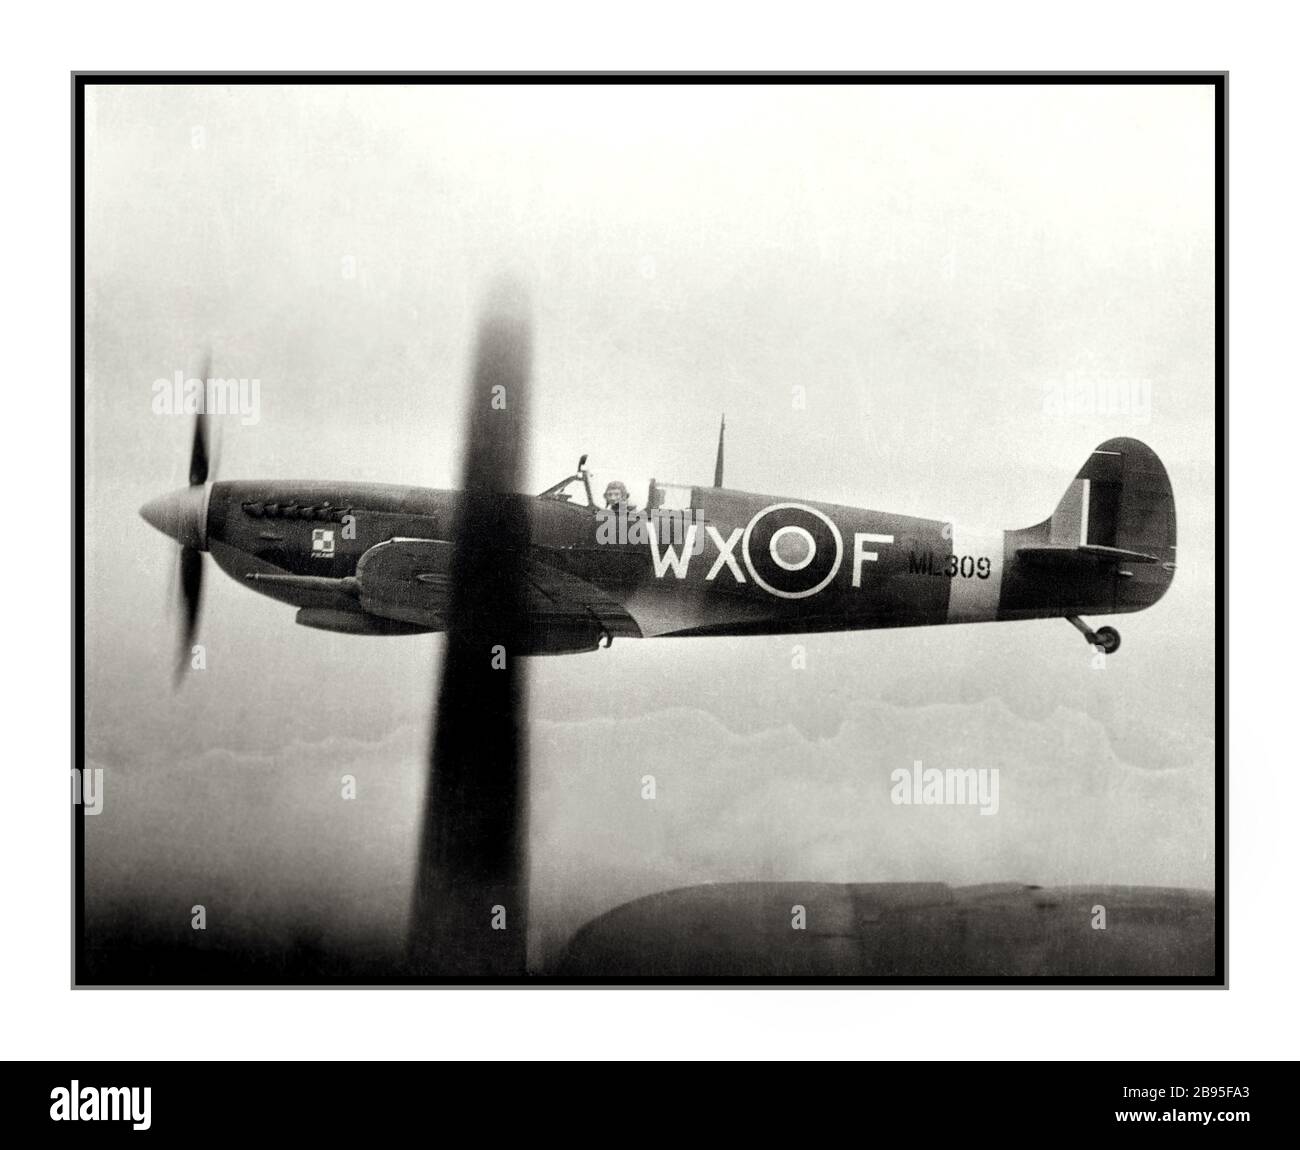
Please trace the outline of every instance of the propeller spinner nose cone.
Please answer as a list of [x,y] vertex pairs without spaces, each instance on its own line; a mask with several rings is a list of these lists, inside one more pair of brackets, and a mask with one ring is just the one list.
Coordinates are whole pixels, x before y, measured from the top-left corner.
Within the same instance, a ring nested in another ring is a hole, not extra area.
[[195,485],[177,490],[149,501],[140,508],[140,514],[151,526],[185,546],[206,550],[206,531],[209,488],[202,485]]

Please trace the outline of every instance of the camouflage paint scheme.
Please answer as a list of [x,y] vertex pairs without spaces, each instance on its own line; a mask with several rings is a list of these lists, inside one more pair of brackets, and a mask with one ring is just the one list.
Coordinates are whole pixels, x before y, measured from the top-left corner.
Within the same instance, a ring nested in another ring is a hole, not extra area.
[[524,514],[529,527],[529,552],[523,561],[529,584],[530,655],[591,651],[617,637],[799,633],[1124,613],[1152,606],[1170,586],[1176,563],[1175,514],[1169,479],[1155,452],[1135,439],[1119,438],[1105,442],[1090,456],[1048,519],[1020,530],[975,531],[944,521],[704,486],[651,485],[650,508],[622,515],[555,495],[476,496],[398,485],[279,481],[216,482],[200,498],[180,491],[149,520],[174,535],[198,540],[232,578],[298,609],[297,621],[305,625],[356,634],[412,634],[446,629],[452,544],[458,515]]

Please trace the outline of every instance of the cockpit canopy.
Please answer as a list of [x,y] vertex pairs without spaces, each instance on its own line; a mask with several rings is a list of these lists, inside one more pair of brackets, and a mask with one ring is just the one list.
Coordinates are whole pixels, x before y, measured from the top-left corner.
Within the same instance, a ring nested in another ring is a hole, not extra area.
[[581,466],[578,471],[542,492],[538,497],[598,510],[625,502],[628,510],[645,510],[654,481],[625,475],[614,469],[591,471]]

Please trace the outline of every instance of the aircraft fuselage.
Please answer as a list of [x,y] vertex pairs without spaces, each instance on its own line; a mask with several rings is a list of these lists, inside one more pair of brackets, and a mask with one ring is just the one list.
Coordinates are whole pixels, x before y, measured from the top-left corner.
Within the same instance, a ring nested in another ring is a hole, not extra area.
[[[708,487],[663,488],[651,510],[597,509],[558,499],[521,495],[489,497],[513,503],[528,525],[527,569],[533,575],[529,614],[537,618],[536,653],[592,649],[601,638],[816,632],[1128,612],[1154,603],[1171,582],[1175,558],[1171,501],[1165,518],[1149,469],[1127,479],[1127,495],[1101,507],[1104,482],[1094,464],[1104,447],[1094,454],[1093,480],[1081,487],[1082,522],[1072,521],[1069,492],[1053,518],[1020,530],[977,530],[942,520]],[[478,514],[482,506],[456,492],[394,485],[296,481],[235,481],[210,484],[201,510],[203,543],[227,574],[260,592],[299,608],[300,623],[361,634],[402,634],[445,629],[450,542],[459,514]]]

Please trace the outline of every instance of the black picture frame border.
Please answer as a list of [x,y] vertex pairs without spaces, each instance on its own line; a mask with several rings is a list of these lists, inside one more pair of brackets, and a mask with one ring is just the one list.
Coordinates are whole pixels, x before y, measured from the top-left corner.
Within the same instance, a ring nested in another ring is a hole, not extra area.
[[[460,85],[518,83],[537,85],[787,85],[1210,85],[1214,91],[1215,177],[1215,356],[1216,416],[1215,759],[1215,973],[1204,976],[1095,977],[1036,976],[903,978],[860,976],[717,978],[616,977],[580,978],[537,975],[514,978],[428,979],[402,975],[383,980],[334,978],[269,984],[252,979],[221,984],[180,984],[189,989],[285,989],[305,986],[338,988],[497,986],[561,987],[755,986],[940,988],[1019,987],[1227,987],[1228,816],[1227,695],[1229,673],[1227,612],[1228,262],[1228,73],[1224,71],[967,71],[906,72],[726,71],[603,71],[331,72],[295,71],[267,72],[72,71],[72,102],[72,562],[72,770],[81,770],[85,759],[85,331],[85,91],[91,85]],[[76,802],[72,806],[72,989],[123,987],[94,981],[87,966],[85,947],[85,808]],[[172,984],[139,983],[129,988],[170,989]]]

